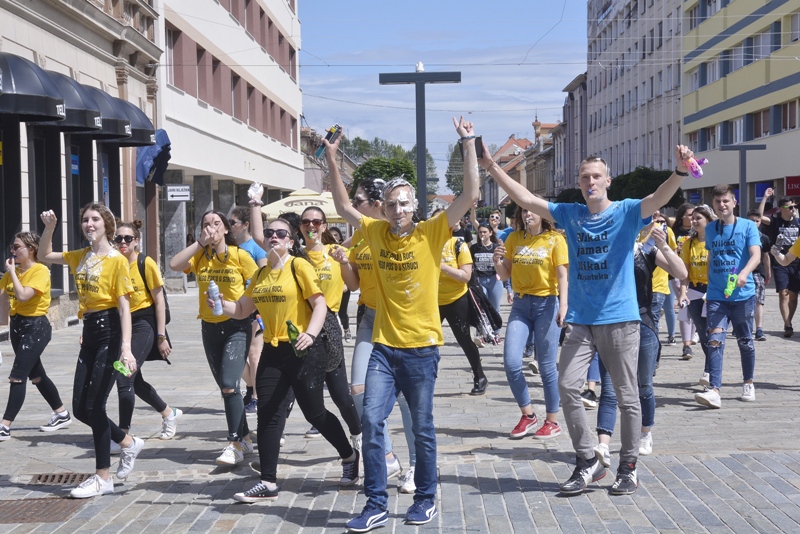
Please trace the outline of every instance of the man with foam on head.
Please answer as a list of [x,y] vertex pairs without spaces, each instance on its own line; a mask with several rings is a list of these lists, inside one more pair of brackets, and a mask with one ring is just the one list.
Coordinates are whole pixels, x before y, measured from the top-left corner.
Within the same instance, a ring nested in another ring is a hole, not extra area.
[[464,148],[464,191],[444,212],[426,221],[415,223],[412,218],[416,210],[415,193],[410,184],[402,178],[391,179],[384,188],[385,221],[363,216],[350,203],[335,160],[338,141],[326,146],[333,198],[337,212],[350,224],[360,229],[372,252],[373,269],[376,273],[378,298],[373,333],[373,348],[366,377],[362,420],[363,434],[364,486],[367,502],[361,514],[346,524],[350,532],[367,532],[388,522],[387,501],[387,478],[382,429],[399,393],[406,398],[412,415],[417,459],[416,463],[414,504],[407,510],[406,523],[414,525],[427,523],[437,515],[435,499],[437,481],[436,442],[433,420],[433,394],[439,359],[438,347],[443,341],[438,305],[438,274],[444,244],[451,236],[451,228],[478,198],[478,169],[472,124],[462,119],[454,122]]

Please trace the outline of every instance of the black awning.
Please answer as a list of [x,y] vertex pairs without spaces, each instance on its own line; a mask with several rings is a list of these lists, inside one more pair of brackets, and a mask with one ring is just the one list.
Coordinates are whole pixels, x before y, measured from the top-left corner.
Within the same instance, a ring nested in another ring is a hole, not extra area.
[[120,140],[112,140],[108,141],[118,144],[121,147],[128,147],[149,146],[155,144],[156,140],[155,135],[155,129],[152,123],[145,113],[139,108],[128,101],[112,97],[116,102],[116,104],[124,110],[127,115],[130,122],[130,129],[131,137]]
[[64,100],[57,86],[45,71],[29,60],[9,53],[0,52],[0,114],[9,114],[19,116],[20,122],[51,120],[57,121],[65,119],[65,111]]
[[53,127],[66,132],[99,131],[102,126],[101,113],[97,104],[87,88],[68,76],[52,71],[45,71],[57,86],[64,99],[66,115],[66,120],[38,123],[37,126]]
[[101,125],[100,130],[77,134],[87,136],[99,140],[119,140],[131,137],[131,128],[128,116],[120,106],[116,102],[118,100],[107,93],[89,85],[81,85],[93,99],[100,111]]

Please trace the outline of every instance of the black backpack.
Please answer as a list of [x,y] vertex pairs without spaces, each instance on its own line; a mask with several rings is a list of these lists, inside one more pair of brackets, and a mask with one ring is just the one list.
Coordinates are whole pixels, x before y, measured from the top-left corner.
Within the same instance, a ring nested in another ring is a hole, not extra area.
[[[145,286],[145,290],[150,294],[150,289],[148,286],[146,277],[145,272],[145,263],[147,256],[140,253],[137,258],[137,263],[139,272]],[[171,319],[170,309],[166,293],[162,287],[162,292],[164,297],[165,309],[165,324],[169,324]]]

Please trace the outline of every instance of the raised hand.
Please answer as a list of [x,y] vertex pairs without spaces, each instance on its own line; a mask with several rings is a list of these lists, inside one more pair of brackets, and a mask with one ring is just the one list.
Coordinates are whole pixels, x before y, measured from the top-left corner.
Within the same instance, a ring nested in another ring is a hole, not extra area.
[[40,217],[44,224],[46,228],[53,229],[56,227],[57,221],[57,217],[52,210],[48,210],[41,213]]

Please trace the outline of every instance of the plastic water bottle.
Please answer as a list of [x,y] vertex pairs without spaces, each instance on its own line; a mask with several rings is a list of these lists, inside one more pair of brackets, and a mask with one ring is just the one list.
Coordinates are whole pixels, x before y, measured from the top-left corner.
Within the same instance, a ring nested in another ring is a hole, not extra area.
[[652,234],[652,231],[648,237],[648,238],[642,246],[642,251],[644,254],[648,254],[652,249],[655,245],[655,239]]
[[215,316],[219,316],[223,314],[222,303],[220,295],[219,289],[215,281],[212,279],[209,284],[207,294],[210,299],[214,301],[214,306],[211,313]]

